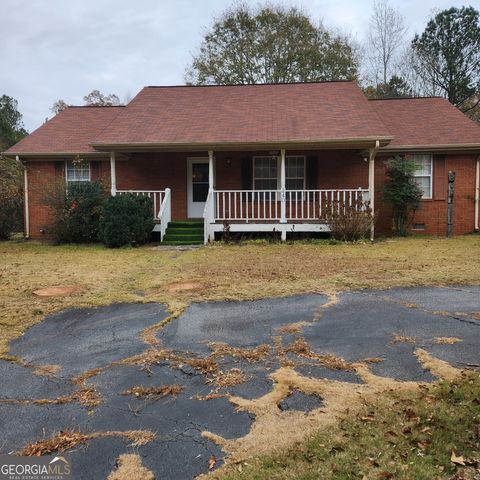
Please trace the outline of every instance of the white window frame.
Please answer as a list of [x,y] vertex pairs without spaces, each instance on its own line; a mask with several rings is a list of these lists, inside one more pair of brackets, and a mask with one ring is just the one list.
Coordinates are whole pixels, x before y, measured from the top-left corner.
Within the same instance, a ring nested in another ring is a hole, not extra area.
[[[288,177],[287,170],[286,172],[286,185],[289,179],[297,180],[302,179],[303,181],[303,186],[301,190],[305,190],[306,180],[306,156],[304,155],[291,155],[284,158],[286,158],[285,163],[286,161],[285,168],[287,169],[287,162],[289,158],[302,158],[303,160],[303,177]],[[286,189],[288,190],[287,186]]]
[[[280,177],[281,173],[280,170],[281,164],[281,160],[280,156],[272,155],[260,155],[252,157],[252,190],[256,190],[255,187],[255,180],[265,180],[273,178],[255,177],[255,163],[256,159],[261,158],[271,158],[276,157],[277,163],[277,185],[276,190],[280,190]],[[285,158],[285,168],[287,168],[286,164],[289,158],[303,158],[303,166],[304,170],[303,181],[303,186],[302,190],[305,190],[306,180],[306,155],[287,155]],[[285,182],[289,179],[299,179],[302,177],[288,177],[286,172]]]
[[426,176],[423,172],[421,173],[417,173],[417,170],[414,174],[415,178],[424,178],[429,177],[430,183],[429,181],[430,196],[422,195],[422,199],[430,200],[433,199],[433,167],[434,169],[433,160],[433,154],[417,153],[412,155],[412,158],[415,163],[415,157],[429,157],[430,163],[430,174]]
[[91,165],[90,161],[88,161],[82,160],[82,163],[88,165],[88,178],[79,178],[69,179],[68,170],[70,165],[76,166],[75,165],[73,160],[65,160],[65,178],[67,183],[78,182],[87,182],[91,181]]
[[255,184],[256,180],[273,180],[273,177],[256,177],[255,172],[255,161],[258,159],[268,158],[271,159],[276,158],[277,164],[277,175],[276,179],[278,184],[274,190],[280,190],[280,157],[273,155],[259,155],[252,157],[252,190],[257,191]]

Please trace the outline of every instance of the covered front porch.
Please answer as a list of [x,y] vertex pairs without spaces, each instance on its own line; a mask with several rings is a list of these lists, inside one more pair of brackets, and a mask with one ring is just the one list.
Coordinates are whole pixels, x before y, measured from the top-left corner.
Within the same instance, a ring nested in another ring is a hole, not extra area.
[[359,149],[301,150],[236,151],[178,152],[137,152],[128,154],[111,152],[110,158],[111,195],[130,193],[149,196],[152,201],[153,214],[156,224],[154,230],[159,232],[161,240],[168,239],[167,229],[173,221],[203,220],[203,243],[214,240],[216,234],[227,229],[231,232],[276,232],[286,241],[288,233],[313,232],[328,232],[330,228],[326,219],[328,215],[348,207],[361,208],[367,201],[370,209],[374,211],[374,174],[375,156],[379,145],[376,141],[370,148]]

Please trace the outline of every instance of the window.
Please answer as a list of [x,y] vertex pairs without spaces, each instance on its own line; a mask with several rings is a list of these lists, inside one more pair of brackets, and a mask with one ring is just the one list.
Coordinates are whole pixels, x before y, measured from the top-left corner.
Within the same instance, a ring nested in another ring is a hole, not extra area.
[[90,173],[90,162],[80,161],[66,161],[66,178],[67,182],[90,181],[91,178]]
[[303,190],[305,187],[305,156],[286,156],[286,190]]
[[277,190],[278,186],[278,158],[275,156],[258,156],[254,158],[253,181],[253,186],[254,190]]
[[[280,158],[276,156],[254,156],[253,181],[253,186],[254,190],[276,190],[280,188]],[[285,162],[286,178],[286,190],[303,190],[305,187],[305,156],[286,156]]]
[[416,165],[415,177],[417,183],[424,193],[422,198],[431,199],[432,197],[432,154],[416,154],[412,156]]

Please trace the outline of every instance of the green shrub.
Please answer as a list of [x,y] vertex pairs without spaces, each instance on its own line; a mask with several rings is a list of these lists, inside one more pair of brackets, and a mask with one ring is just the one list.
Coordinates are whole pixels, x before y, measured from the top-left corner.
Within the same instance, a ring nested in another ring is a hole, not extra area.
[[9,202],[0,202],[0,240],[5,240],[9,239],[14,229],[15,223],[15,215],[17,210],[16,206]]
[[150,198],[143,196],[138,196],[131,194],[122,194],[107,199],[104,204],[100,224],[100,239],[104,242],[106,246],[113,248],[130,245],[138,245],[148,242],[154,227],[154,222],[152,212],[152,204]]
[[405,236],[415,213],[419,207],[422,196],[422,191],[415,180],[415,175],[416,165],[413,159],[398,155],[386,161],[387,171],[387,179],[383,188],[383,196],[384,200],[391,204],[393,211],[394,232],[396,235]]
[[106,192],[103,185],[99,180],[92,182],[71,182],[66,185],[65,182],[59,182],[54,186],[53,190],[47,193],[45,203],[50,206],[53,212],[53,220],[50,226],[50,232],[54,240],[58,243],[89,243],[98,241],[98,235],[101,207],[106,195]]

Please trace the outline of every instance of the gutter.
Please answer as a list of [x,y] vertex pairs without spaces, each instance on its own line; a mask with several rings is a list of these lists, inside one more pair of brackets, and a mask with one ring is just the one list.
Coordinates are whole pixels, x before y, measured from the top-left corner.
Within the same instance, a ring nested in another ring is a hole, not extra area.
[[467,144],[436,144],[414,145],[400,145],[398,146],[390,145],[380,148],[380,151],[385,152],[406,152],[435,151],[450,151],[448,152],[456,151],[460,152],[471,151],[480,151],[480,143],[471,143]]
[[99,150],[110,151],[116,149],[127,151],[169,150],[169,149],[189,151],[227,150],[233,148],[257,149],[261,148],[270,149],[288,149],[310,147],[336,147],[341,148],[347,144],[361,145],[367,147],[379,140],[380,144],[386,145],[394,138],[391,136],[385,136],[381,137],[360,137],[321,139],[307,140],[283,140],[263,142],[233,142],[225,141],[206,143],[183,142],[159,143],[140,142],[136,143],[117,143],[113,144],[99,143],[90,143],[91,146]]
[[20,161],[20,157],[17,155],[14,159],[23,166],[24,172],[24,213],[25,217],[24,221],[25,229],[25,238],[28,239],[30,231],[29,218],[29,200],[28,179],[27,166]]

